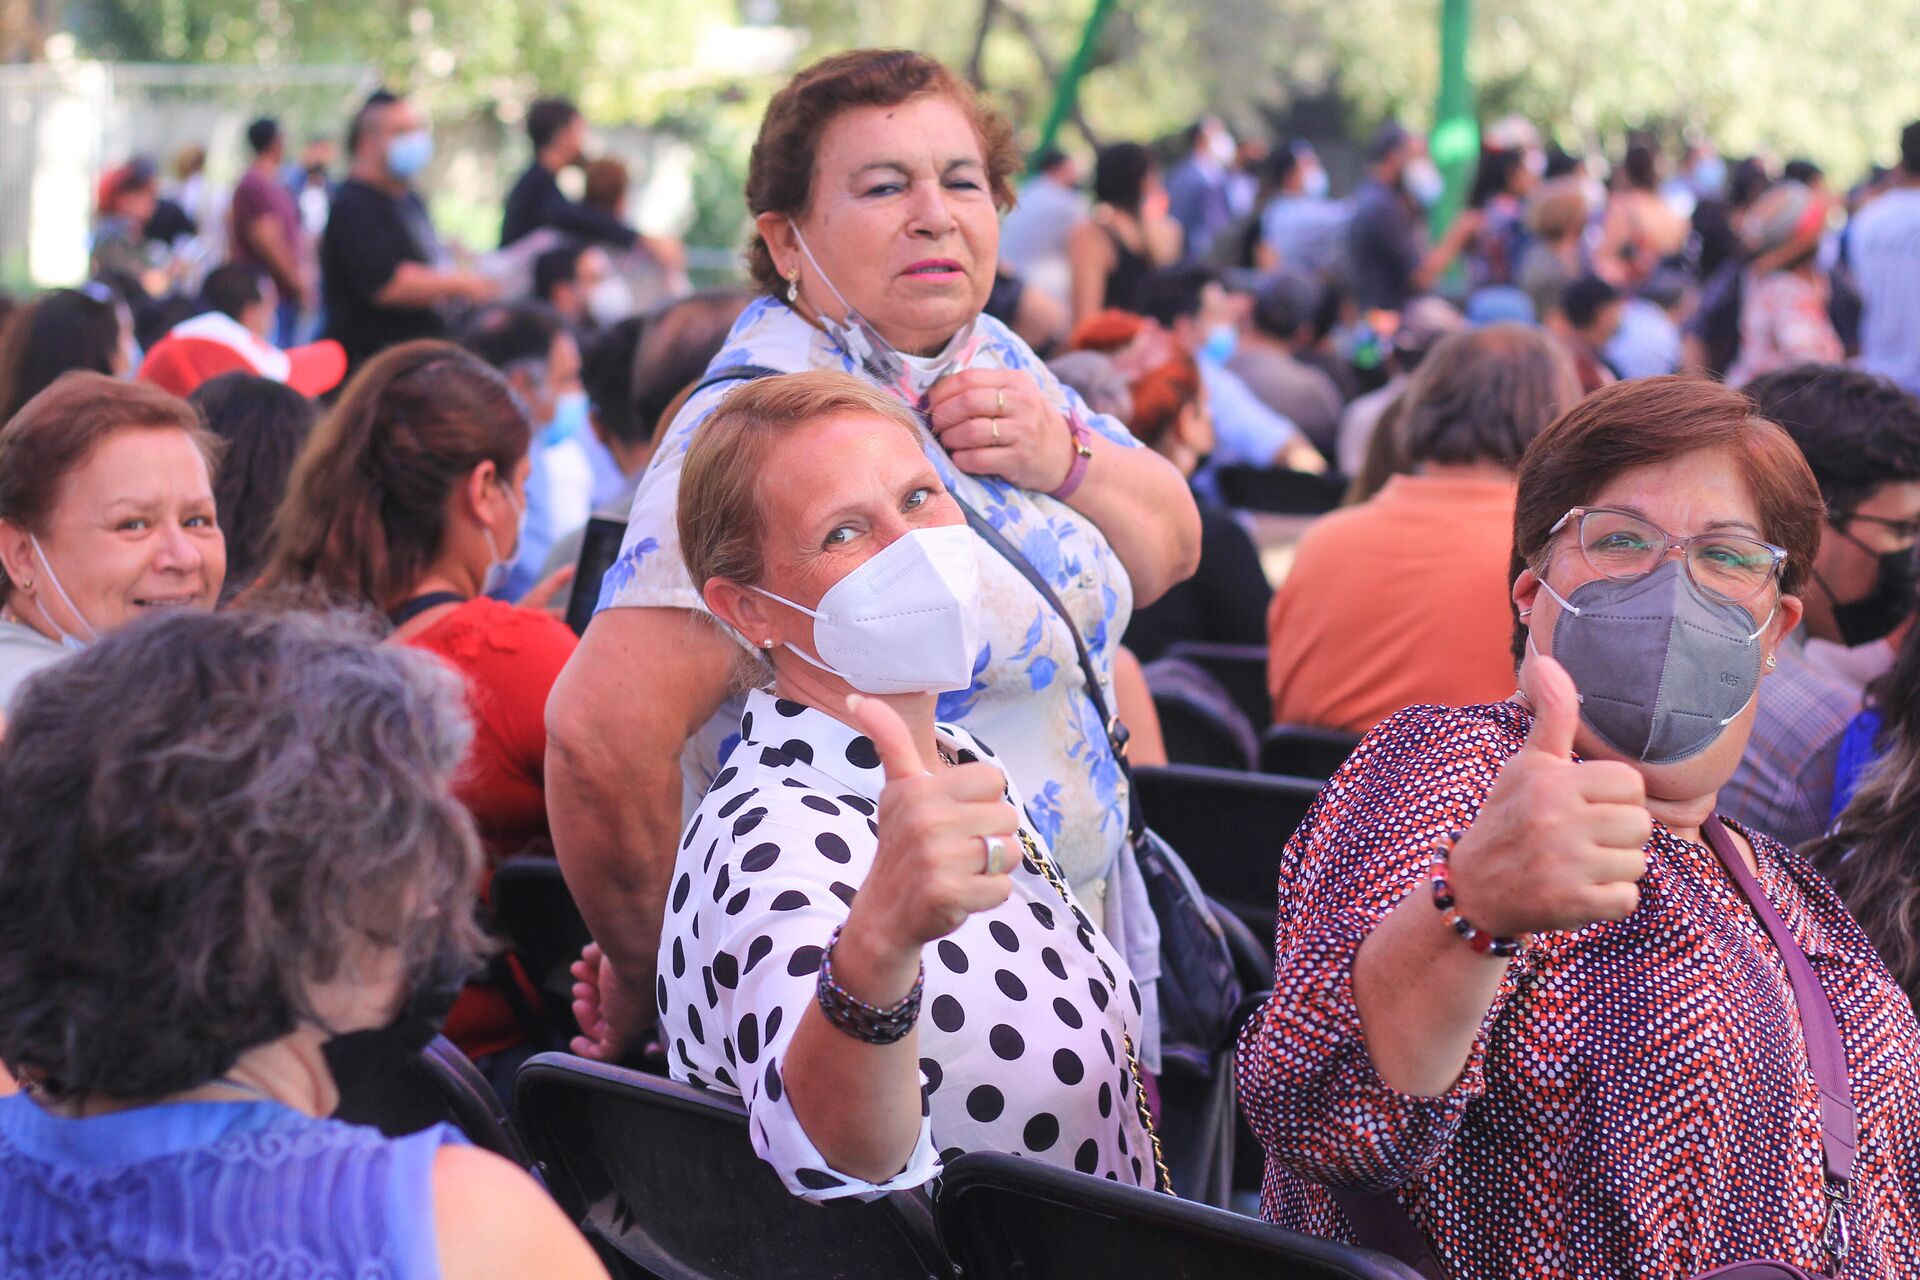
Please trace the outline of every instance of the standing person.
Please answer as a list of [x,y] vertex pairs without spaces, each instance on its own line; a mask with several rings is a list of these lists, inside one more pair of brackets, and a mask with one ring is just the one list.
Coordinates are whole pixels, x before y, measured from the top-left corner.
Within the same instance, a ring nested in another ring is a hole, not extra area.
[[1207,115],[1185,131],[1186,155],[1168,171],[1166,182],[1170,215],[1182,227],[1185,258],[1190,261],[1205,257],[1215,237],[1233,221],[1234,211],[1230,194],[1237,148],[1233,137],[1219,118]]
[[1616,175],[1606,206],[1595,261],[1596,271],[1620,288],[1640,284],[1665,260],[1675,257],[1684,250],[1690,229],[1689,217],[1675,210],[1660,194],[1660,164],[1658,152],[1645,143],[1630,145]]
[[148,222],[153,216],[159,199],[158,178],[152,162],[138,156],[109,172],[99,183],[96,218],[93,224],[89,270],[95,277],[115,272],[138,282],[147,295],[163,293],[167,284],[165,273],[154,266],[146,248]]
[[585,339],[602,326],[612,325],[632,314],[632,300],[625,282],[614,275],[607,254],[600,246],[572,243],[547,250],[534,259],[532,274],[533,299],[551,308],[579,338]]
[[1415,215],[1437,202],[1444,189],[1443,179],[1428,156],[1425,140],[1391,120],[1379,129],[1367,149],[1368,175],[1353,197],[1353,213],[1347,228],[1347,269],[1360,309],[1401,310],[1412,297],[1430,291],[1479,229],[1482,220],[1477,213],[1462,213],[1439,242],[1427,249]]
[[[1884,672],[1895,656],[1890,642],[1914,611],[1914,547],[1920,539],[1920,400],[1884,378],[1838,365],[1802,364],[1759,377],[1745,388],[1761,414],[1780,424],[1798,444],[1820,489],[1827,525],[1810,570],[1803,623],[1778,649],[1779,668],[1755,720],[1749,748],[1722,793],[1722,809],[1730,816],[1774,833],[1784,842],[1797,845],[1817,837],[1828,826],[1843,736],[1862,704],[1868,673]],[[1824,660],[1844,645],[1848,661]]]
[[1527,225],[1531,234],[1521,254],[1515,281],[1533,303],[1535,315],[1541,324],[1554,324],[1552,317],[1562,311],[1565,288],[1589,272],[1582,240],[1591,216],[1581,179],[1570,175],[1544,181],[1534,188],[1527,206]]
[[1275,192],[1259,217],[1262,242],[1278,267],[1320,274],[1337,274],[1343,264],[1345,229],[1349,211],[1345,203],[1329,199],[1329,175],[1311,144],[1303,140],[1275,149],[1267,161],[1268,179]]
[[500,247],[505,249],[533,231],[546,227],[584,241],[625,249],[633,247],[640,238],[634,229],[601,208],[567,199],[557,182],[559,171],[583,162],[587,124],[577,108],[565,98],[546,98],[531,104],[524,123],[533,151],[533,160],[510,189],[504,205]]
[[1470,289],[1517,284],[1518,270],[1527,240],[1527,198],[1538,182],[1522,150],[1483,149],[1467,206],[1482,213],[1485,222],[1467,249],[1469,285]]
[[[850,369],[923,412],[922,447],[944,486],[1026,552],[1072,616],[1063,618],[1004,555],[977,547],[984,607],[971,684],[940,699],[939,715],[995,742],[1075,896],[1124,953],[1151,1001],[1140,901],[1132,896],[1126,791],[1081,672],[1073,631],[1083,638],[1103,675],[1136,601],[1148,603],[1194,570],[1200,522],[1180,472],[1064,389],[1018,337],[982,313],[998,263],[997,229],[1018,160],[1009,125],[943,64],[913,51],[857,49],[800,70],[770,101],[750,164],[746,200],[757,221],[747,258],[760,295],[741,316],[708,374],[747,364],[789,372]],[[713,779],[739,725],[736,643],[714,626],[681,557],[675,516],[686,444],[732,388],[724,382],[694,394],[665,429],[634,503],[624,546],[602,589],[601,607],[549,703],[551,808],[561,863],[606,956],[600,990],[612,990],[608,1033],[580,1047],[615,1054],[652,1020],[656,951],[684,814]],[[831,547],[856,531],[833,529]]]
[[1606,360],[1604,350],[1619,330],[1625,302],[1619,290],[1599,275],[1589,274],[1573,281],[1562,291],[1560,307],[1549,319],[1548,328],[1564,341],[1572,352],[1583,392],[1589,392],[1618,380],[1618,373]]
[[282,181],[281,169],[285,152],[284,136],[277,120],[261,117],[250,124],[245,135],[254,157],[233,192],[230,219],[230,261],[266,272],[280,296],[273,330],[266,338],[281,348],[292,345],[300,314],[312,302],[312,289],[306,266],[311,256],[295,198]]
[[[1407,1217],[1445,1275],[1491,1280],[1562,1276],[1689,1280],[1742,1260],[1769,1258],[1853,1280],[1899,1280],[1920,1270],[1920,1025],[1901,990],[1831,886],[1788,847],[1718,815],[1717,794],[1740,760],[1777,646],[1796,624],[1823,512],[1800,450],[1738,391],[1703,379],[1664,377],[1620,383],[1589,396],[1537,436],[1522,460],[1513,528],[1511,649],[1522,693],[1477,707],[1413,707],[1378,726],[1329,783],[1281,856],[1275,994],[1241,1034],[1237,1074],[1244,1111],[1268,1155],[1261,1214],[1285,1227],[1341,1237],[1352,1229],[1329,1190],[1391,1197],[1380,1209]],[[1857,1127],[1833,1115],[1831,1057],[1809,1066],[1813,1000],[1830,1007]]]
[[1089,201],[1080,188],[1079,164],[1069,153],[1050,147],[1036,159],[1033,175],[1021,189],[1017,205],[1004,217],[1001,235],[1001,262],[1030,287],[1039,289],[1064,302],[1070,297],[1071,275],[1068,260],[1068,240],[1074,228],[1086,215]]
[[1920,395],[1920,122],[1909,123],[1901,133],[1900,161],[1889,188],[1856,214],[1849,233],[1848,253],[1863,306],[1860,361],[1864,368],[1889,376],[1909,391]]
[[385,348],[415,338],[440,336],[445,331],[444,308],[487,301],[498,292],[492,282],[478,273],[451,266],[434,231],[425,205],[413,184],[433,157],[432,135],[410,99],[382,90],[371,95],[352,121],[347,140],[352,170],[332,198],[321,246],[322,289],[327,311],[325,334],[342,344],[352,370]]
[[1832,203],[1799,181],[1782,181],[1757,200],[1744,220],[1743,235],[1751,256],[1740,299],[1740,353],[1727,374],[1728,382],[1742,386],[1760,375],[1807,362],[1835,364],[1845,360],[1845,348],[1828,315],[1829,288],[1816,259]]
[[1167,196],[1151,151],[1138,143],[1120,142],[1101,148],[1096,156],[1093,185],[1094,208],[1069,234],[1067,248],[1071,280],[1071,313],[1074,324],[1101,309],[1116,308],[1144,314],[1148,285],[1155,271],[1176,261],[1181,254],[1182,228],[1167,214]]

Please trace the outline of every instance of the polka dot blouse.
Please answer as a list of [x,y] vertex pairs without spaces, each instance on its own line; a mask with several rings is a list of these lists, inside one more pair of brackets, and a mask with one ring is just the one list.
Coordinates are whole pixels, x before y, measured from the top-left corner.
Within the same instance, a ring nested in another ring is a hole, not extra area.
[[[1455,1277],[1594,1277],[1678,1280],[1736,1261],[1776,1257],[1810,1269],[1822,1267],[1823,1173],[1815,1088],[1784,963],[1714,854],[1655,825],[1639,910],[1625,920],[1542,937],[1510,968],[1457,1083],[1436,1099],[1398,1094],[1377,1075],[1366,1050],[1349,977],[1358,946],[1405,894],[1423,885],[1432,843],[1475,817],[1500,768],[1521,746],[1531,718],[1505,703],[1460,709],[1413,707],[1376,727],[1324,792],[1281,856],[1276,994],[1242,1034],[1236,1067],[1244,1108],[1267,1153],[1262,1215],[1298,1231],[1352,1238],[1323,1183],[1360,1191],[1394,1190]],[[1833,890],[1799,857],[1765,836],[1750,833],[1763,887],[1816,968],[1842,1029],[1860,1121],[1846,1280],[1920,1276],[1920,1035],[1911,1006]]]
[[[925,986],[917,1036],[925,1114],[915,1151],[903,1171],[886,1183],[869,1183],[830,1168],[793,1113],[781,1081],[782,1058],[814,994],[822,948],[845,918],[877,851],[875,813],[885,778],[871,740],[819,711],[757,691],[748,697],[739,741],[685,830],[670,892],[659,962],[661,1029],[674,1078],[744,1096],[754,1148],[795,1194],[818,1200],[871,1195],[923,1184],[961,1150],[990,1150],[1023,1155],[1134,1185],[1152,1187],[1155,1169],[1135,1099],[1122,1036],[1139,1036],[1139,993],[1122,960],[1073,899],[1065,901],[1027,857],[1013,870],[1010,899],[924,949]],[[941,740],[963,761],[996,758],[962,729],[941,724]]]

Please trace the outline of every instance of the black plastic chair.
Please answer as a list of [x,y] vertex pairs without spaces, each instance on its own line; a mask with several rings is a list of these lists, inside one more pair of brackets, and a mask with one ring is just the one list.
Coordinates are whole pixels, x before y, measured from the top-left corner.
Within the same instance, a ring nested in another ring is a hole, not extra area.
[[1134,777],[1145,819],[1185,860],[1203,890],[1245,922],[1256,939],[1273,937],[1279,854],[1317,795],[1320,784],[1313,780],[1177,765],[1135,768]]
[[1174,690],[1154,690],[1153,701],[1168,759],[1172,762],[1222,769],[1246,771],[1252,768],[1254,760],[1245,740],[1250,736],[1245,725],[1234,725],[1222,712],[1231,710]]
[[489,896],[493,921],[541,997],[541,1014],[551,1044],[562,1045],[577,1030],[571,1014],[572,980],[569,967],[592,937],[553,858],[522,855],[502,862],[492,875]]
[[527,1062],[514,1081],[514,1115],[555,1199],[602,1251],[617,1254],[627,1275],[665,1280],[828,1280],[952,1279],[954,1272],[939,1242],[929,1200],[922,1192],[896,1193],[869,1202],[845,1201],[822,1206],[793,1197],[751,1147],[745,1110],[738,1100],[663,1079],[562,1054],[542,1054]]
[[1267,681],[1268,669],[1268,652],[1264,646],[1182,641],[1171,646],[1161,657],[1183,659],[1202,668],[1216,679],[1257,730],[1272,723],[1272,705]]
[[1221,497],[1229,507],[1283,515],[1319,515],[1332,510],[1341,503],[1346,485],[1343,478],[1330,474],[1319,475],[1279,468],[1235,465],[1219,467],[1215,472]]
[[1359,743],[1361,736],[1343,730],[1296,724],[1272,725],[1262,734],[1258,765],[1260,771],[1269,774],[1325,780],[1335,773]]
[[967,1153],[948,1164],[935,1205],[942,1235],[968,1280],[1033,1280],[1037,1277],[1151,1277],[1168,1280],[1420,1280],[1416,1272],[1385,1256],[1334,1242],[1290,1232],[1250,1218],[1063,1169],[1031,1159],[995,1153]]
[[474,1064],[444,1036],[438,1036],[411,1062],[411,1070],[396,1072],[388,1060],[345,1053],[329,1056],[342,1100],[333,1116],[344,1121],[373,1126],[392,1138],[416,1132],[440,1122],[456,1126],[474,1144],[503,1156],[528,1169],[533,1164],[489,1082]]

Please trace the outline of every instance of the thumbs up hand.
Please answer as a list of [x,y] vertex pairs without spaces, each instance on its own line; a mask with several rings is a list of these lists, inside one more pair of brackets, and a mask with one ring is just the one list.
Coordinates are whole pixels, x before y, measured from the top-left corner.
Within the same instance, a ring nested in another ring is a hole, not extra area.
[[[1019,812],[1005,799],[1005,778],[995,766],[977,762],[948,767],[939,761],[925,761],[903,719],[882,699],[854,696],[847,703],[859,728],[874,742],[887,779],[878,808],[878,851],[842,931],[843,944],[852,939],[874,956],[917,960],[924,944],[953,932],[972,914],[1005,902],[1012,888],[1008,871],[1021,857]],[[987,871],[989,840],[997,843],[998,871]]]
[[1509,937],[1538,932],[1577,929],[1593,922],[1625,918],[1637,908],[1652,825],[1642,777],[1631,765],[1615,761],[1571,761],[1579,700],[1571,677],[1556,660],[1536,653],[1529,658],[1523,685],[1536,714],[1524,747],[1505,764],[1476,819],[1449,856],[1450,881],[1459,913],[1480,930]]

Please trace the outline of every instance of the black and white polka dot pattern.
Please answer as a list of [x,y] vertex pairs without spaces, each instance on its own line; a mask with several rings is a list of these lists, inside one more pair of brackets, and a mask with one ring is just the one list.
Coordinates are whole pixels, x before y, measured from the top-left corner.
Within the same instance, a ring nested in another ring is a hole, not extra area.
[[[783,1055],[814,993],[821,951],[834,927],[842,923],[877,850],[875,814],[884,779],[872,741],[823,713],[758,691],[749,696],[738,744],[685,830],[670,891],[658,968],[661,1028],[674,1078],[744,1096],[755,1146],[795,1194],[818,1200],[875,1194],[920,1184],[939,1173],[941,1159],[968,1150],[1008,1151],[1138,1186],[1153,1186],[1154,1171],[1123,1048],[1123,1034],[1139,1035],[1138,996],[1124,962],[1075,901],[1068,904],[1026,858],[1013,872],[1010,898],[924,949],[925,987],[917,1033],[926,1116],[916,1151],[901,1175],[880,1185],[829,1170],[790,1108],[779,1077]],[[941,737],[964,758],[994,758],[962,729],[942,725]]]

